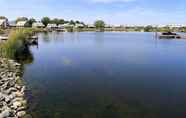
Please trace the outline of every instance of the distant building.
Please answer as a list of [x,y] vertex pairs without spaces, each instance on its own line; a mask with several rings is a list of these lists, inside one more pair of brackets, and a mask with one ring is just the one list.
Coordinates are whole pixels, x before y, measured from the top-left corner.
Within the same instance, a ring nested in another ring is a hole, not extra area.
[[88,24],[87,27],[90,28],[94,28],[96,27],[92,24]]
[[55,24],[48,24],[47,27],[49,29],[57,29],[59,27]]
[[73,28],[75,26],[69,23],[65,23],[67,24],[64,24],[64,28],[71,27]]
[[18,28],[25,27],[29,27],[29,23],[26,21],[19,21],[16,23],[16,27],[20,27]]
[[7,28],[8,26],[8,19],[0,19],[0,28]]
[[186,25],[180,24],[168,24],[170,25],[166,25],[170,28],[181,28],[186,26]]
[[83,28],[85,26],[82,24],[75,24],[75,28]]
[[41,22],[36,22],[32,24],[32,27],[35,28],[44,28],[46,26]]
[[59,24],[58,27],[58,29],[64,29],[64,27],[65,29],[64,24]]

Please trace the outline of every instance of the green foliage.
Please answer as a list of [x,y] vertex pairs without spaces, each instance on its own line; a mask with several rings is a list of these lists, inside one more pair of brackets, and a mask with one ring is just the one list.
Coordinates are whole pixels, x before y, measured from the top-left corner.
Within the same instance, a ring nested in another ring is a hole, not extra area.
[[75,25],[76,24],[75,21],[71,20],[70,19],[70,23],[69,21],[70,25]]
[[150,25],[149,25],[145,27],[144,30],[146,32],[151,32],[155,29]]
[[184,32],[186,32],[186,27],[183,27],[182,30]]
[[0,19],[8,19],[4,16],[0,16]]
[[60,24],[64,24],[65,23],[64,19],[62,19],[55,18],[49,22],[52,23],[59,25]]
[[102,28],[106,27],[105,26],[105,22],[101,20],[97,20],[96,22],[95,20],[94,26],[99,29]]
[[2,29],[0,29],[0,34],[3,34],[4,32],[4,30]]
[[16,23],[20,21],[28,21],[28,18],[26,17],[19,17],[16,19]]
[[50,22],[51,21],[49,17],[43,17],[41,21],[46,27]]
[[169,27],[163,27],[158,29],[160,33],[161,32],[170,32],[171,31]]
[[31,27],[34,22],[35,22],[37,21],[33,18],[30,18],[28,21],[29,26]]
[[26,40],[28,36],[30,36],[33,32],[33,30],[31,29],[17,29],[19,30],[15,30],[11,31],[10,36],[9,34],[9,39],[7,40],[8,41],[2,44],[0,44],[0,56],[3,57],[14,59],[15,59],[18,54],[24,50],[27,44],[27,40]]

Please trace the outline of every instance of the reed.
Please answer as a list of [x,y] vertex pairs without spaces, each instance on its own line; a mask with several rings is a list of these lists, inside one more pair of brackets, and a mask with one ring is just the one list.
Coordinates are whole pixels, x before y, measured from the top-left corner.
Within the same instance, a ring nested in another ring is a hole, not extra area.
[[15,59],[17,56],[19,54],[25,50],[26,47],[27,49],[27,41],[28,37],[32,35],[33,34],[33,30],[31,29],[15,29],[17,30],[12,30],[9,35],[9,37],[7,41],[1,44],[0,45],[0,55],[1,57]]

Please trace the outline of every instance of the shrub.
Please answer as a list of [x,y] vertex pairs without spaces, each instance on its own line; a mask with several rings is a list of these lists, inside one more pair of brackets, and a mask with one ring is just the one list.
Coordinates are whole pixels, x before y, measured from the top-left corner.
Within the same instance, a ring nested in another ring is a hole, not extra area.
[[27,39],[31,34],[32,36],[33,30],[31,29],[19,29],[17,30],[12,30],[9,35],[9,37],[7,41],[7,42],[4,43],[0,45],[0,56],[3,57],[8,58],[15,59],[17,55],[21,53],[23,51],[24,51],[25,48],[27,48]]

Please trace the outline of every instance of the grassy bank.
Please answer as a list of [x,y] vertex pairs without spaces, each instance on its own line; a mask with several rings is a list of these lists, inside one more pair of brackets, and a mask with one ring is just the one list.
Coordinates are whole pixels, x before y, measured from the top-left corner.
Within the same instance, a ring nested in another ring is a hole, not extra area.
[[14,59],[18,56],[16,55],[18,55],[25,50],[26,47],[27,49],[27,41],[28,37],[32,35],[34,31],[32,30],[34,29],[15,29],[17,30],[13,30],[10,32],[8,40],[5,42],[0,44],[0,56],[2,57]]

